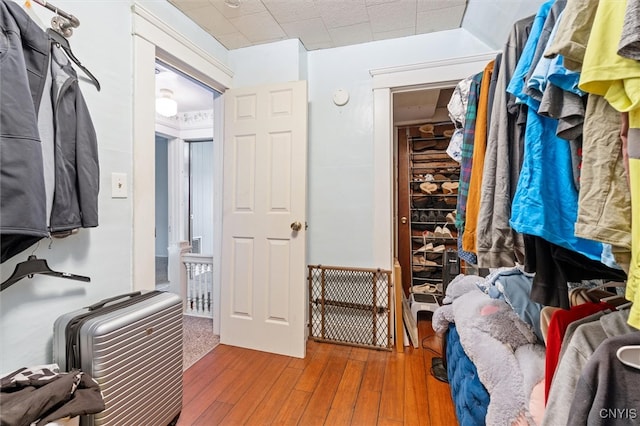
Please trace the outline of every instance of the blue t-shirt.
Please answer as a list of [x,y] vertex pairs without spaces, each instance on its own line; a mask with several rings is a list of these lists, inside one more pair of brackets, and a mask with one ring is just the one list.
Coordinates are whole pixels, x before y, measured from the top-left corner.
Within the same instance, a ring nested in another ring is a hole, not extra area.
[[[527,83],[524,79],[530,67],[538,65],[531,63],[548,13],[555,0],[542,4],[537,14],[529,37],[507,90],[522,102],[529,105],[525,134],[523,163],[512,205],[510,224],[514,230],[521,233],[538,236],[550,242],[582,254],[594,260],[600,260],[602,249],[601,243],[576,237],[574,227],[577,218],[578,194],[573,183],[570,147],[568,143],[556,135],[557,120],[537,115],[537,103],[525,92]],[[564,74],[556,69],[562,64],[555,62],[553,74],[558,75]],[[564,80],[569,81],[572,75]]]

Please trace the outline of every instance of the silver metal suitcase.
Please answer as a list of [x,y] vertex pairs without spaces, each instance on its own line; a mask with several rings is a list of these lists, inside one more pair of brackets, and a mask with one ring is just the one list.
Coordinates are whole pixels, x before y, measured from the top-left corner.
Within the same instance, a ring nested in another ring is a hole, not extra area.
[[62,315],[54,322],[53,361],[66,371],[76,368],[88,373],[99,383],[105,403],[105,410],[97,414],[81,416],[81,425],[104,425],[121,426],[126,425],[165,426],[176,421],[181,411],[182,403],[183,322],[182,317],[182,299],[175,294],[155,291],[144,293],[137,292],[104,300],[86,308]]

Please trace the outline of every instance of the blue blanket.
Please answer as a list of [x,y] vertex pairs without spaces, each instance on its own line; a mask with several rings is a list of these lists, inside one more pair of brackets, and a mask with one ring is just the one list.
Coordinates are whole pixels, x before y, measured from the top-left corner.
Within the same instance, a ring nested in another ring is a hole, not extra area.
[[479,379],[476,367],[465,353],[462,347],[455,324],[450,323],[446,341],[446,353],[447,373],[459,425],[464,426],[481,426],[485,425],[485,420],[489,403],[489,394]]

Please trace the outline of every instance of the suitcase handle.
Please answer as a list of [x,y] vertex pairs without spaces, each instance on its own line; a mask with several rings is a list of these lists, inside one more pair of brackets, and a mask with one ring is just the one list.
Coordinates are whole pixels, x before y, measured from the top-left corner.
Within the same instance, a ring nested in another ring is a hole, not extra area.
[[136,291],[138,292],[134,292],[116,296],[109,298],[101,300],[103,301],[97,302],[97,303],[87,307],[89,311],[91,311],[102,308],[103,307],[107,304],[114,301],[121,299],[128,298],[132,298],[141,295],[141,291]]

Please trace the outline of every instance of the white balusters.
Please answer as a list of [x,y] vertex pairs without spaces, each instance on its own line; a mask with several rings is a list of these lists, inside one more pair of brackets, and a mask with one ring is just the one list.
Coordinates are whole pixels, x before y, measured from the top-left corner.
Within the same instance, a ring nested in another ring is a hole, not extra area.
[[212,265],[213,261],[212,257],[194,254],[187,254],[183,256],[183,262],[186,269],[187,281],[187,285],[185,314],[210,318],[213,316],[212,309],[213,304],[212,301],[213,283],[212,276]]

